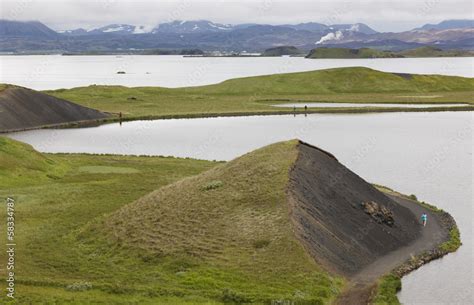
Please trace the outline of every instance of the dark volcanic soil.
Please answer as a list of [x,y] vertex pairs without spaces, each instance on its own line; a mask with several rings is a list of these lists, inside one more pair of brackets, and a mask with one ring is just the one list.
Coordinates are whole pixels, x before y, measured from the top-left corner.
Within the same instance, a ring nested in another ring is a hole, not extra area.
[[[448,232],[444,229],[438,216],[415,202],[395,195],[386,195],[338,162],[334,156],[317,148],[300,142],[298,159],[290,173],[290,185],[288,191],[291,215],[297,236],[315,260],[327,268],[344,276],[350,281],[346,290],[336,302],[338,304],[367,304],[378,278],[406,262],[410,257],[432,249],[448,239]],[[429,224],[423,228],[417,219],[424,211],[428,214]]]
[[[338,162],[336,158],[320,150],[305,144],[299,144],[299,156],[291,175],[290,196],[292,200],[292,216],[297,230],[297,234],[314,257],[324,265],[346,276],[352,276],[370,264],[383,255],[407,245],[419,237],[421,229],[414,214],[407,209],[391,199]],[[385,223],[367,212],[363,203],[374,202],[388,210],[393,214],[394,224]]]
[[19,130],[57,124],[106,118],[108,115],[99,111],[85,107],[36,91],[19,87],[10,87],[0,92],[0,132],[15,130]]

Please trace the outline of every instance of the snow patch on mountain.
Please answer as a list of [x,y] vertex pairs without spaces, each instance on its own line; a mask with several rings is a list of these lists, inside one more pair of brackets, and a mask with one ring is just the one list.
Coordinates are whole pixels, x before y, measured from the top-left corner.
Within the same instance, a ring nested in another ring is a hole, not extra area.
[[142,34],[149,33],[153,30],[153,26],[145,26],[141,25],[143,26],[136,26],[133,31],[133,34]]
[[360,30],[360,25],[358,24],[354,24],[350,27],[349,31],[359,32]]
[[120,26],[105,28],[107,29],[102,30],[102,32],[106,33],[113,32],[122,31],[127,29],[122,25],[118,25]]
[[228,24],[223,25],[219,25],[211,22],[208,22],[208,24],[210,27],[222,30],[228,30],[232,29],[232,26]]

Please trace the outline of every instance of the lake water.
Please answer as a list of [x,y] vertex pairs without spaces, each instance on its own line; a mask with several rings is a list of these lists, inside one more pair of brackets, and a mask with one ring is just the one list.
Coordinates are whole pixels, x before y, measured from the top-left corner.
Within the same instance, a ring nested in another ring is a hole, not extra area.
[[[54,55],[33,55],[29,56],[0,56],[0,83],[9,83],[39,90],[67,88],[96,84],[105,85],[181,87],[204,85],[216,83],[232,78],[280,73],[297,72],[339,67],[362,66],[389,72],[454,75],[470,77],[474,77],[474,58],[427,58],[407,59],[403,58],[385,59],[308,59],[297,57],[275,57],[257,58],[253,57],[231,58],[185,58],[181,56],[67,56]],[[122,70],[127,74],[116,74]]]
[[419,108],[442,107],[455,107],[466,106],[470,104],[445,104],[441,103],[435,104],[392,104],[386,103],[382,104],[372,103],[289,103],[287,104],[276,104],[271,106],[277,107],[290,108],[296,107],[297,108],[311,107],[334,108],[343,108],[366,107],[373,107],[396,108]]
[[473,220],[474,216],[473,191],[473,129],[474,117],[472,112],[445,112],[441,113],[395,113],[352,115],[327,115],[317,114],[293,116],[267,116],[169,120],[128,122],[81,129],[38,130],[9,134],[13,138],[32,144],[36,149],[46,152],[75,152],[166,155],[206,159],[228,160],[267,144],[294,138],[299,138],[333,153],[344,164],[367,180],[389,186],[407,194],[416,194],[419,198],[444,209],[453,215],[461,230],[463,245],[459,251],[427,265],[405,277],[400,298],[403,304],[473,304]]

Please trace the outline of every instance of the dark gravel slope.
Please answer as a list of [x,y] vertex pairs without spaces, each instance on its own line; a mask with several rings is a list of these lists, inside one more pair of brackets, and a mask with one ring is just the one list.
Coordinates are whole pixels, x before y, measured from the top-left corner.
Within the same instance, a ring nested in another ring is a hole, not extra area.
[[[329,269],[349,277],[353,276],[374,262],[379,258],[411,243],[421,236],[421,229],[417,217],[407,208],[387,196],[344,166],[334,156],[302,142],[299,146],[299,157],[290,174],[290,182],[289,193],[292,219],[295,225],[297,235],[314,258]],[[393,217],[394,224],[376,212],[371,214],[363,204],[369,202],[375,202]]]
[[61,124],[80,121],[94,120],[99,119],[106,118],[108,115],[99,111],[85,107],[36,91],[20,87],[9,87],[0,92],[0,132],[15,130],[29,129],[48,125]]

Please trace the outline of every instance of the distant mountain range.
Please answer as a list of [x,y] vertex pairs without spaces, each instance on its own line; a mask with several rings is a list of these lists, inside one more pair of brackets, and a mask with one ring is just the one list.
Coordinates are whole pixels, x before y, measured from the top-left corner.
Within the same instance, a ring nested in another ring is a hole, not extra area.
[[401,50],[430,45],[445,49],[474,49],[474,35],[473,20],[451,20],[443,21],[438,24],[430,24],[408,31],[396,33],[381,33],[362,23],[329,25],[313,22],[308,23],[276,25],[244,24],[235,25],[215,23],[207,20],[187,21],[174,21],[160,24],[154,27],[149,27],[124,24],[113,24],[93,29],[75,29],[56,32],[38,21],[25,22],[6,20],[0,20],[0,52],[23,53],[46,52],[82,52],[95,51],[110,52],[152,49],[199,49],[209,51],[240,51],[260,52],[269,48],[283,46],[294,46],[307,51],[316,47],[347,47],[354,48],[367,47],[388,50]]
[[417,29],[422,30],[445,30],[449,29],[466,28],[473,28],[474,26],[474,20],[462,19],[464,20],[449,20],[443,21],[437,24],[427,24]]
[[23,22],[4,20],[0,20],[0,38],[20,38],[22,37],[36,39],[36,38],[47,39],[56,38],[59,36],[58,33],[48,27],[40,22],[36,21]]

